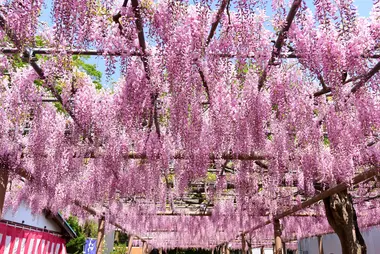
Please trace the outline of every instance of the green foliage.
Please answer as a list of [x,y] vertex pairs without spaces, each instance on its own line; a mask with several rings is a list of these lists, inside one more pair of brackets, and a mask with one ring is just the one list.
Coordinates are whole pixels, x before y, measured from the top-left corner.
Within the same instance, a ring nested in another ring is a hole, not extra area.
[[75,232],[77,234],[77,238],[72,239],[68,242],[66,246],[67,250],[67,253],[71,253],[76,254],[83,253],[83,248],[85,244],[86,238],[90,237],[92,238],[96,238],[97,232],[97,226],[96,222],[92,221],[86,221],[83,227],[79,225],[79,223],[77,217],[71,216],[70,216],[67,221],[68,223]]
[[217,178],[217,177],[216,173],[208,172],[207,171],[206,180],[208,182],[216,182]]
[[327,136],[324,136],[323,141],[324,145],[328,147],[330,146],[330,142]]
[[114,246],[113,251],[110,253],[115,254],[123,254],[127,253],[127,246],[129,239],[128,235],[124,233],[119,231],[115,231],[115,235]]
[[58,112],[60,113],[67,114],[66,110],[64,108],[61,103],[57,102],[54,102],[54,105]]
[[95,238],[97,237],[98,225],[96,222],[96,221],[91,220],[87,220],[83,226],[83,230],[86,236],[91,238]]
[[35,35],[35,43],[36,47],[45,47],[47,43],[46,43],[41,36],[37,35],[36,37]]
[[25,62],[20,56],[21,55],[15,54],[14,54],[11,59],[13,59],[9,62],[11,62],[12,67],[16,69],[21,68],[27,67],[29,63]]
[[118,241],[116,242],[126,244],[129,242],[129,237],[126,233],[120,232],[118,232],[118,239],[117,239]]
[[174,173],[170,173],[167,175],[167,179],[168,183],[174,183],[175,175]]
[[83,248],[85,243],[86,237],[81,227],[78,222],[78,220],[76,217],[70,216],[67,221],[68,223],[75,232],[77,234],[77,238],[72,239],[67,243],[66,248],[68,253],[79,254],[79,253],[83,253]]
[[43,80],[39,79],[35,79],[37,80],[34,80],[34,84],[39,87],[41,87],[43,84]]
[[111,250],[111,254],[125,254],[127,250],[127,248],[126,244],[115,244],[113,250],[112,252]]
[[78,56],[73,56],[73,65],[75,66],[82,71],[89,75],[92,79],[95,85],[96,89],[100,89],[102,88],[101,83],[102,73],[96,69],[96,65],[94,64],[89,64],[84,61],[84,59],[88,59],[90,57]]

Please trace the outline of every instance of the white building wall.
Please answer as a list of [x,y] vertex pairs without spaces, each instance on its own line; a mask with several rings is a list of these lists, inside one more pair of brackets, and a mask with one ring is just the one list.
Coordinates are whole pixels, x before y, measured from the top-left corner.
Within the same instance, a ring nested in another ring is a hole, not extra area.
[[[378,254],[380,250],[380,227],[373,227],[362,231],[362,235],[364,239],[367,246],[367,254]],[[339,239],[336,234],[327,234],[322,237],[323,248],[324,254],[341,254],[342,252]],[[317,237],[312,237],[310,238],[302,239],[298,242],[298,246],[299,254],[318,254],[318,241]]]
[[50,230],[50,231],[61,232],[61,228],[52,221],[46,218],[44,214],[37,214],[33,215],[30,210],[26,205],[22,204],[21,204],[18,209],[15,213],[10,209],[5,212],[2,219],[15,222],[26,225],[40,228]]
[[[273,249],[271,248],[264,248],[264,254],[273,254]],[[252,249],[252,254],[261,254],[261,249],[259,248],[256,248]]]

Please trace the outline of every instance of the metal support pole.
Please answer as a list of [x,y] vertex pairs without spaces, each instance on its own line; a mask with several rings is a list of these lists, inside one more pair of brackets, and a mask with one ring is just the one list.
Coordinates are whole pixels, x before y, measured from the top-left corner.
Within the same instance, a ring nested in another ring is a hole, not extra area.
[[103,244],[105,233],[105,219],[103,215],[99,220],[98,225],[97,243],[97,245],[96,254],[102,254],[103,250]]
[[280,221],[277,219],[275,219],[274,222],[274,229],[275,245],[275,249],[274,254],[282,254],[282,246],[281,233],[282,235]]
[[7,188],[8,180],[8,171],[4,169],[0,169],[1,170],[0,173],[0,218],[2,218],[3,212],[3,210],[5,198]]

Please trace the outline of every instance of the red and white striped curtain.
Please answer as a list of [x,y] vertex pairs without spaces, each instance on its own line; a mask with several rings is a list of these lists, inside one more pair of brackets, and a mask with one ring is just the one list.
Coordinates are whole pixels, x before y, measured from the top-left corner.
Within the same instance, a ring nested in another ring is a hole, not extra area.
[[0,254],[62,254],[66,254],[65,240],[57,236],[44,232],[38,232],[15,227],[0,222]]

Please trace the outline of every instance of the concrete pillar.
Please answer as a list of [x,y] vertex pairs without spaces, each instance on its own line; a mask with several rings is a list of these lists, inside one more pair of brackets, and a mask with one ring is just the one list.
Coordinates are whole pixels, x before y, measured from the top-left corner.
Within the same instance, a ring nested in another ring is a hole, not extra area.
[[103,245],[105,234],[105,219],[103,215],[99,220],[98,225],[97,243],[97,245],[96,254],[102,254],[103,252]]

